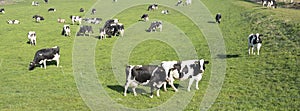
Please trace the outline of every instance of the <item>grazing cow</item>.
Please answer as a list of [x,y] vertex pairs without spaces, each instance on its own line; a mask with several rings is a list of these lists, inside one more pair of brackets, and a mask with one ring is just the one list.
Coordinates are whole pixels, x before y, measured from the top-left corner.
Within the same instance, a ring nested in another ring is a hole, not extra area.
[[57,19],[58,23],[65,23],[67,21],[65,19],[59,18]]
[[162,10],[161,13],[164,14],[169,14],[169,11],[167,10]]
[[35,15],[31,18],[34,18],[36,22],[41,22],[39,21],[45,20],[44,17],[43,17],[39,15]]
[[[150,98],[153,98],[153,91],[156,90],[157,90],[157,95],[159,98],[159,91],[163,84],[166,84],[167,76],[165,71],[161,66],[155,65],[128,65],[130,66],[126,66],[126,80],[125,87],[124,96],[126,96],[127,90],[129,86],[132,86],[132,89],[135,97],[137,94],[135,90],[138,85],[149,85],[151,90],[150,91]],[[170,71],[172,72],[174,71]],[[172,74],[174,73],[170,73]]]
[[32,6],[39,6],[39,2],[35,1],[32,1]]
[[36,35],[35,31],[29,31],[28,34],[28,39],[30,44],[32,45],[36,45]]
[[[173,84],[174,80],[177,79],[182,81],[183,80],[189,79],[189,83],[188,86],[187,91],[190,91],[190,88],[195,79],[196,83],[196,87],[197,91],[199,89],[198,84],[199,82],[202,78],[203,74],[205,70],[205,64],[207,64],[210,62],[203,59],[200,60],[187,60],[178,62],[176,61],[163,61],[161,65],[167,72],[166,72],[168,75],[168,82],[176,92],[178,91]],[[178,73],[171,73],[169,72],[171,68],[180,69],[180,72]],[[166,89],[166,84],[164,84],[164,89]]]
[[148,6],[148,11],[149,11],[153,10],[158,9],[158,5],[157,4],[153,4]]
[[70,30],[71,32],[70,27],[69,25],[64,25],[62,32],[62,35],[66,36],[70,36],[71,34]]
[[100,24],[100,23],[102,20],[102,18],[84,18],[83,20],[88,23],[95,24]]
[[4,14],[5,13],[5,9],[4,8],[0,8],[0,13]]
[[104,40],[102,39],[106,38],[106,33],[104,28],[100,28],[100,34],[99,39],[102,40],[100,39]]
[[149,19],[149,15],[147,14],[143,14],[141,17],[141,19],[145,20],[143,21],[148,21]]
[[40,65],[42,67],[41,63],[42,65],[43,63],[43,65],[46,70],[46,62],[49,61],[56,61],[56,65],[58,68],[59,64],[59,60],[60,56],[59,52],[60,50],[58,46],[57,46],[50,48],[46,48],[38,50],[35,54],[34,58],[32,62],[30,62],[29,66],[29,70],[33,70],[34,69],[36,65]]
[[184,5],[182,0],[178,0],[177,4],[175,5],[177,6],[182,5],[183,6]]
[[78,22],[80,26],[82,20],[81,16],[75,16],[71,15],[70,18],[72,22],[73,25],[75,22]]
[[220,24],[221,20],[221,14],[219,13],[217,13],[215,18],[216,22]]
[[80,8],[79,12],[80,11],[81,12],[85,12],[83,8]]
[[91,34],[92,32],[93,34],[93,31],[92,26],[82,25],[84,26],[80,26],[79,32],[77,32],[77,36],[85,36],[87,33],[89,37]]
[[157,29],[160,29],[160,33],[162,30],[162,21],[154,21],[154,23],[153,21],[147,31],[150,32],[154,31],[155,33]]
[[50,8],[49,7],[48,12],[55,12],[57,10],[54,8]]
[[8,22],[7,20],[8,24],[20,24],[20,21],[18,20],[8,20]]
[[96,9],[94,7],[91,12],[92,16],[93,15],[96,13]]
[[123,38],[124,32],[124,25],[118,22],[120,21],[117,19],[110,19],[106,21],[104,26],[103,29],[105,30],[105,34],[109,37],[114,36],[122,36]]
[[255,54],[254,50],[257,49],[257,55],[259,55],[259,52],[262,45],[262,41],[260,37],[260,36],[264,36],[258,33],[255,34],[250,34],[248,37],[248,54],[251,55],[249,54],[254,54],[255,56]]

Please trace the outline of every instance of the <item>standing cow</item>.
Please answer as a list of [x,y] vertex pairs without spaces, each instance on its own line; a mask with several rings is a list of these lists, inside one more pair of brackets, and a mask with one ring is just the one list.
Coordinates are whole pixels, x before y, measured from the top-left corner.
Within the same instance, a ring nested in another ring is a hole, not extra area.
[[255,50],[256,48],[257,51],[257,55],[259,55],[260,49],[262,45],[262,41],[260,37],[260,36],[264,36],[258,33],[255,34],[250,34],[248,37],[248,54],[251,55],[249,54],[254,54],[255,55],[254,49]]
[[4,8],[0,8],[0,13],[4,14],[5,13],[5,9]]
[[73,26],[75,22],[78,22],[79,26],[80,25],[82,20],[81,16],[75,16],[71,15],[70,18],[72,22]]
[[28,34],[28,38],[29,44],[34,45],[36,45],[36,35],[35,31],[29,31]]
[[62,35],[66,36],[70,36],[71,34],[70,26],[68,25],[64,25],[62,32]]
[[[187,90],[190,91],[190,88],[193,82],[196,81],[196,87],[197,91],[199,89],[198,84],[199,82],[202,78],[203,74],[205,70],[205,64],[207,64],[210,62],[203,59],[200,60],[187,60],[178,62],[176,61],[163,61],[161,65],[167,72],[166,72],[168,75],[168,82],[175,91],[176,92],[178,91],[176,87],[173,84],[173,83],[175,80],[175,79],[183,81],[182,80],[190,79],[189,80],[189,82]],[[173,68],[177,69],[180,69],[180,72],[178,73],[172,73],[168,72]],[[164,84],[164,88],[166,91],[166,84]]]
[[155,33],[157,29],[159,29],[161,33],[162,29],[162,21],[155,21],[151,23],[150,26],[147,31],[150,32],[154,31]]
[[[138,85],[149,85],[151,89],[150,92],[150,98],[153,98],[153,91],[156,90],[157,90],[157,95],[159,98],[159,91],[162,86],[162,85],[166,83],[167,76],[165,70],[161,67],[157,65],[128,65],[130,66],[126,66],[126,80],[125,87],[124,96],[126,96],[127,90],[129,86],[132,86],[132,89],[135,97],[137,94],[135,90]],[[171,74],[175,73],[179,73],[176,71],[171,71]]]
[[216,22],[220,24],[221,20],[221,13],[217,13],[215,18]]
[[141,17],[141,19],[145,20],[143,21],[148,21],[149,19],[149,15],[147,14],[143,14]]
[[151,4],[153,5],[149,5],[147,10],[150,11],[158,9],[158,5],[156,4]]
[[34,58],[32,62],[30,62],[29,66],[29,70],[33,70],[34,69],[36,65],[40,65],[40,66],[45,68],[46,70],[46,62],[49,61],[56,61],[56,65],[58,68],[59,64],[59,60],[60,56],[59,52],[60,50],[58,46],[54,46],[56,47],[42,49],[38,50],[35,54]]

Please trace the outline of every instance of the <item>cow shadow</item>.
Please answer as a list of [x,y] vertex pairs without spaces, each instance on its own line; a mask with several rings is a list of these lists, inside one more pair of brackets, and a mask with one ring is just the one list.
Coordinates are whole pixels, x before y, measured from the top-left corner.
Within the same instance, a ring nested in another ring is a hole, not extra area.
[[217,23],[214,21],[209,21],[206,23]]
[[218,58],[223,59],[236,58],[240,57],[240,55],[238,54],[224,54],[226,55],[222,54],[218,54],[218,56],[217,54]]
[[[121,94],[123,94],[125,89],[124,86],[118,85],[107,85],[107,87]],[[138,94],[144,94],[147,93],[145,94],[149,93],[143,89],[139,88],[136,88],[137,95]],[[128,87],[127,94],[129,93],[133,93],[132,90],[132,88],[130,87]]]

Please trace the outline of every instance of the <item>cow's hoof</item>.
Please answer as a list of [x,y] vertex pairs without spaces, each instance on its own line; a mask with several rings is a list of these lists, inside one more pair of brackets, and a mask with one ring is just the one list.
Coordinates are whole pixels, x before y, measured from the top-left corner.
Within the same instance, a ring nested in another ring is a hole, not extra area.
[[153,98],[153,95],[151,95],[150,98]]
[[175,91],[176,92],[178,92],[177,88]]

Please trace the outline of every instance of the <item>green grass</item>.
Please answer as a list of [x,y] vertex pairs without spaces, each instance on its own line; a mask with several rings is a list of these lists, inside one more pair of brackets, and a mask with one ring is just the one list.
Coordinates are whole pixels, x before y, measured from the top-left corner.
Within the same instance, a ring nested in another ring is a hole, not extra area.
[[[93,38],[79,38],[75,41],[74,37],[64,37],[60,35],[63,25],[56,22],[57,17],[65,18],[69,24],[70,22],[69,15],[86,15],[83,13],[79,13],[79,6],[88,9],[97,1],[73,0],[67,0],[63,1],[53,0],[48,4],[41,2],[41,6],[35,7],[30,5],[32,1],[24,0],[18,0],[18,3],[0,6],[5,8],[6,13],[0,15],[0,37],[2,38],[0,42],[0,110],[89,110],[89,106],[87,106],[79,94],[77,85],[74,78],[73,68],[75,67],[72,63],[73,45],[84,41],[97,41],[95,49],[95,67],[98,75],[95,79],[103,86],[103,90],[116,102],[127,107],[141,109],[156,107],[166,102],[177,94],[169,87],[167,92],[161,91],[161,97],[155,97],[151,100],[147,94],[139,93],[135,98],[130,91],[125,98],[123,95],[123,88],[124,80],[120,82],[111,70],[117,70],[112,64],[112,54],[123,50],[118,50],[118,43],[130,46],[135,46],[129,54],[127,59],[129,64],[156,64],[163,60],[179,60],[173,47],[163,41],[155,39],[149,39],[136,44],[126,40],[138,40],[142,38],[159,38],[161,33],[164,36],[160,38],[170,38],[187,37],[192,41],[192,45],[195,46],[196,56],[210,60],[210,55],[209,48],[205,38],[202,33],[196,25],[192,23],[191,19],[176,11],[167,7],[161,7],[159,8],[170,9],[171,15],[162,15],[159,11],[147,12],[150,16],[150,21],[155,20],[161,20],[165,22],[163,32],[145,33],[141,31],[137,34],[133,31],[148,29],[149,23],[145,23],[138,20],[141,15],[146,12],[145,8],[148,5],[140,5],[132,7],[122,11],[114,17],[119,19],[125,26],[126,29],[124,38],[119,38],[115,37],[101,41]],[[219,26],[222,32],[225,42],[227,55],[238,55],[238,57],[226,58],[227,63],[226,70],[226,77],[220,93],[210,110],[297,110],[300,106],[299,96],[300,92],[299,66],[300,46],[299,42],[300,30],[300,19],[299,10],[283,9],[277,9],[273,10],[261,8],[260,4],[255,4],[239,0],[223,0],[221,1],[201,0],[206,5],[213,15],[219,12],[223,15],[222,22]],[[28,64],[33,58],[35,51],[42,48],[55,46],[56,45],[61,47],[61,67],[57,68],[53,65],[48,65],[46,70],[37,67],[34,71],[28,71]],[[209,64],[202,80],[199,84],[200,90],[195,91],[193,84],[191,93],[195,94],[188,105],[185,110],[198,110],[209,83],[211,76],[211,66]],[[258,33],[264,34],[261,55],[257,56],[248,56],[247,51],[247,36],[251,33]],[[37,32],[37,46],[31,46],[27,43],[27,32],[33,30]],[[36,24],[31,17],[36,14],[41,14],[46,20]],[[10,25],[5,22],[9,19],[17,19],[22,22],[18,25]],[[180,83],[180,93],[184,93],[188,85]],[[58,11],[50,14],[46,10],[51,7],[55,7]],[[75,35],[78,25],[71,25],[72,35]],[[146,87],[140,87],[142,92],[150,92]],[[120,72],[121,78],[125,78],[125,73]],[[120,65],[125,65],[126,62],[120,61]],[[165,32],[170,32],[171,36],[165,35]],[[89,67],[90,63],[82,63]],[[119,71],[124,71],[124,69],[117,69]],[[87,45],[93,46],[93,43]]]

